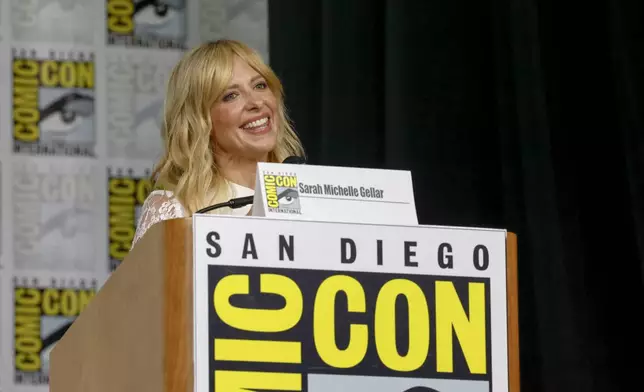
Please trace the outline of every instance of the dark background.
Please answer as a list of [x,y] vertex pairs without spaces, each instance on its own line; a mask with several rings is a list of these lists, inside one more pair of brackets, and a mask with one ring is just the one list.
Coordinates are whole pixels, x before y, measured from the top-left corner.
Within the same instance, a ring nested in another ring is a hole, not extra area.
[[483,226],[505,228],[518,234],[522,391],[628,391],[641,389],[644,324],[638,320],[644,308],[643,288],[644,240],[644,162],[643,95],[644,59],[642,53],[644,9],[641,1],[431,0],[315,0],[297,1],[269,1],[270,62],[285,86],[290,115],[304,142],[311,164],[407,169],[412,171],[419,221],[424,224]]

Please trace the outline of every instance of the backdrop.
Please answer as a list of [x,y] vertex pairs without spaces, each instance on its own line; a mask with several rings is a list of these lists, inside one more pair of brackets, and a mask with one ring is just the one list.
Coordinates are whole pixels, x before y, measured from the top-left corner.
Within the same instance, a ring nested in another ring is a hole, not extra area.
[[311,163],[411,169],[420,223],[501,227],[518,233],[522,391],[629,391],[640,387],[641,352],[644,348],[641,322],[636,321],[643,308],[644,216],[643,38],[644,15],[641,1],[564,2],[551,0],[486,0],[414,1],[410,0],[288,1],[269,2],[271,63],[284,81],[291,115],[306,144]]
[[227,37],[240,39],[257,49],[268,60],[267,0],[0,0],[0,214],[1,218],[0,275],[0,391],[48,391],[49,353],[55,344],[129,250],[140,207],[150,189],[149,172],[160,153],[159,123],[166,79],[171,69],[185,49],[203,41]]

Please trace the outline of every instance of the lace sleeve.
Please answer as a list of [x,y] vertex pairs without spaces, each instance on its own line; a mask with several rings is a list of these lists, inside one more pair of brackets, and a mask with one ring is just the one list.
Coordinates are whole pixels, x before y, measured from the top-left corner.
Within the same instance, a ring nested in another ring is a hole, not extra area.
[[169,192],[155,190],[146,199],[141,208],[141,214],[137,224],[135,235],[132,244],[132,248],[136,243],[145,233],[148,229],[156,223],[166,220],[185,217],[185,212],[179,201]]

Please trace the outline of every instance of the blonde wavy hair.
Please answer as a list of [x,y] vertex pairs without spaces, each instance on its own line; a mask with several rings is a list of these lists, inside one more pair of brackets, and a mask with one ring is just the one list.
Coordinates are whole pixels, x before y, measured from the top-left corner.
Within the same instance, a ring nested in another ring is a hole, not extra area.
[[[287,157],[293,155],[303,156],[304,152],[300,140],[291,125],[285,109],[283,87],[279,79],[254,50],[239,41],[231,40],[220,40],[215,42],[205,43],[189,51],[174,67],[167,83],[162,126],[161,130],[165,148],[162,158],[156,165],[152,174],[152,178],[156,186],[172,192],[185,209],[189,216],[201,208],[226,200],[232,197],[228,180],[224,178],[214,159],[211,132],[212,127],[211,108],[224,92],[232,76],[234,58],[237,56],[248,64],[265,79],[277,102],[277,116],[275,123],[278,127],[276,148],[269,153],[268,162],[281,162]],[[219,209],[218,213],[229,213],[230,209]]]

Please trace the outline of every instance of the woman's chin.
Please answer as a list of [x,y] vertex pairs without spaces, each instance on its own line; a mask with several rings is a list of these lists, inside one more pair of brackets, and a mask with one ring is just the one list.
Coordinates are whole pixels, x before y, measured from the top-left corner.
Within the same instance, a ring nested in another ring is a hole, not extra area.
[[245,149],[248,155],[250,155],[257,159],[263,160],[269,153],[275,149],[276,145],[276,138],[271,136],[267,134],[266,137],[259,139],[253,140],[248,142]]

